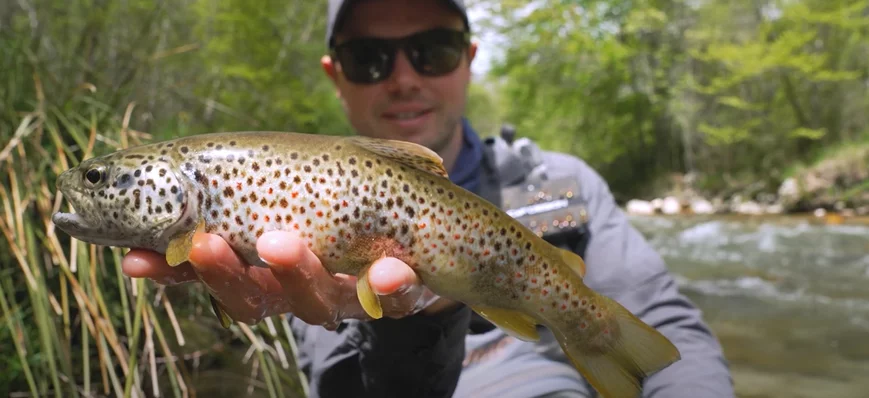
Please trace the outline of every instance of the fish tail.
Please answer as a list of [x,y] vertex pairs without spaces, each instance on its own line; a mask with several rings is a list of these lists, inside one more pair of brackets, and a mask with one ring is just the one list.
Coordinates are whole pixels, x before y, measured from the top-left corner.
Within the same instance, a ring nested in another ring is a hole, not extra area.
[[[563,323],[574,330],[559,330],[555,333],[562,348],[573,364],[593,387],[604,397],[613,398],[634,398],[640,395],[644,379],[650,375],[667,367],[681,358],[680,353],[673,343],[658,331],[643,322],[614,300],[593,292],[593,299],[605,315],[602,319],[580,319],[579,325],[571,322]],[[584,334],[580,330],[580,324],[584,329]]]

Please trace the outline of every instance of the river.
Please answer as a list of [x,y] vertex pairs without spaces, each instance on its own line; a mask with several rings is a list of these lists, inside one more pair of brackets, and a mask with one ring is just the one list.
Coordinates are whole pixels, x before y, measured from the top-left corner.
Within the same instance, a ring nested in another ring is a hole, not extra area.
[[724,346],[739,397],[831,397],[844,398],[869,396],[869,222],[828,225],[810,217],[777,217],[757,218],[724,216],[696,217],[632,216],[631,221],[660,252],[676,275],[684,293],[697,303]]

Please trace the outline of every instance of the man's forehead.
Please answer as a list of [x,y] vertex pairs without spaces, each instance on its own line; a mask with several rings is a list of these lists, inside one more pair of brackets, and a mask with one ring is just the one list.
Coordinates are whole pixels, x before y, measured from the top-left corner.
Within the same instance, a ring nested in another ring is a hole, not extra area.
[[[467,28],[464,15],[458,10],[454,2],[442,0],[348,0],[343,6],[341,17],[336,22],[335,37],[350,37],[368,35],[388,37],[393,36],[401,36],[436,27],[449,27],[459,29]],[[463,2],[458,2],[460,8]]]

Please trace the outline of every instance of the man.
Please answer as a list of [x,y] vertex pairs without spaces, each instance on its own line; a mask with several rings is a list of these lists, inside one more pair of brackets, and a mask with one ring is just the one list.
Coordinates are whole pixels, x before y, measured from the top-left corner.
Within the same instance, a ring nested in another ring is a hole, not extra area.
[[[437,297],[423,287],[409,266],[393,258],[382,259],[371,267],[369,280],[384,306],[385,318],[371,322],[357,301],[354,277],[328,274],[305,245],[290,232],[269,232],[256,243],[262,259],[271,265],[271,269],[251,268],[243,264],[220,237],[202,234],[195,236],[191,263],[170,269],[159,254],[133,250],[124,258],[124,272],[131,277],[149,277],[162,284],[198,280],[206,284],[234,320],[249,323],[280,313],[291,313],[301,353],[301,364],[311,383],[312,397],[446,397],[450,396],[585,397],[595,394],[570,365],[548,333],[537,344],[517,341],[473,315],[465,305]],[[348,1],[330,0],[328,37],[331,53],[321,59],[322,68],[333,81],[350,122],[361,135],[414,142],[431,148],[441,156],[453,182],[479,194],[492,180],[491,155],[463,116],[476,46],[468,40],[469,24],[461,1],[423,0],[388,0]],[[588,267],[586,282],[592,288],[615,299],[670,338],[680,349],[683,359],[647,380],[644,394],[648,397],[733,397],[729,373],[720,348],[693,305],[680,294],[660,258],[638,234],[615,205],[605,183],[586,164],[571,156],[546,152],[543,162],[579,180],[590,219],[587,246],[582,252]],[[395,51],[384,38],[402,38],[403,50]]]

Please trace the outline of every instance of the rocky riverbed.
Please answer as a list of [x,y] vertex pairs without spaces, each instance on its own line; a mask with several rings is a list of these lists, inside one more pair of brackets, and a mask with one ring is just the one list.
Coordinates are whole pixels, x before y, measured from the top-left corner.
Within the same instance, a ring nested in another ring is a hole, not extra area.
[[798,168],[775,189],[754,189],[750,187],[731,193],[705,193],[695,188],[696,176],[686,175],[674,178],[672,187],[657,198],[630,200],[624,205],[628,213],[639,215],[664,214],[668,215],[683,214],[734,214],[755,215],[813,212],[817,216],[834,216],[847,217],[869,215],[869,145],[840,149],[836,154],[811,166]]

